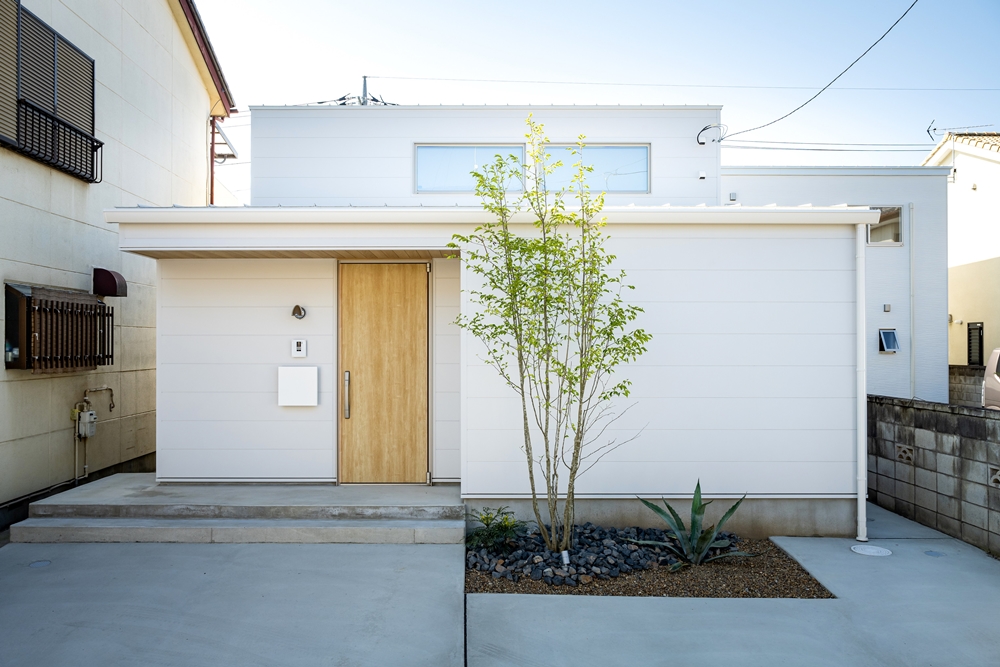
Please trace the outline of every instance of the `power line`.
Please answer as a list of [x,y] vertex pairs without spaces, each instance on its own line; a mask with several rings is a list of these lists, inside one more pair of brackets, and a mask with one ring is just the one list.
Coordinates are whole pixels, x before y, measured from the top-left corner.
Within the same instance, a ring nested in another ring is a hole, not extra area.
[[937,144],[929,143],[861,143],[839,142],[809,142],[787,141],[757,140],[732,140],[733,143],[775,144],[794,145],[829,146],[867,146],[890,147],[913,147],[932,148]]
[[908,148],[821,148],[795,147],[759,146],[733,145],[723,142],[720,147],[733,149],[756,150],[808,151],[823,152],[914,152],[927,153],[929,149],[925,148],[920,149]]
[[[377,79],[411,81],[424,81],[478,83],[525,84],[542,85],[614,86],[619,87],[648,87],[717,89],[776,90],[816,90],[816,86],[778,86],[695,84],[682,84],[651,82],[611,82],[589,81],[496,79],[432,77],[384,76],[368,76],[369,79]],[[900,92],[1000,92],[1000,88],[946,87],[827,87],[822,90]]]
[[[774,124],[790,116],[807,105],[814,100],[848,71],[879,43],[883,40],[904,17],[909,13],[919,0],[914,0],[904,13],[887,29],[883,35],[870,46],[846,68],[825,86],[805,102],[786,114],[772,121],[756,127],[734,133],[731,136],[752,132]],[[722,136],[719,141],[721,141],[727,137]]]

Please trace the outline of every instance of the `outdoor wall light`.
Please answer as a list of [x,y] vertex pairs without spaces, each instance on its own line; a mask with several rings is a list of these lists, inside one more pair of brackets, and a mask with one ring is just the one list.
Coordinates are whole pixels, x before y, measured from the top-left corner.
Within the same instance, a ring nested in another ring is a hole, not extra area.
[[299,305],[295,305],[292,311],[292,316],[296,318],[302,320],[306,315],[306,310]]

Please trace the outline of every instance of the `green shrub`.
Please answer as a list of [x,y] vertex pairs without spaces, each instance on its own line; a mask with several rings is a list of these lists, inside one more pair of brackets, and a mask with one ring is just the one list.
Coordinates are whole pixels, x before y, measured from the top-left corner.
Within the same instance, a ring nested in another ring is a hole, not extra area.
[[705,509],[713,501],[701,502],[700,479],[696,486],[692,502],[690,531],[675,510],[662,498],[665,510],[644,499],[638,498],[667,523],[669,530],[680,544],[678,549],[673,543],[644,540],[629,540],[635,543],[662,547],[676,556],[681,561],[671,566],[671,572],[687,565],[698,565],[722,558],[733,556],[752,556],[753,554],[737,551],[729,551],[709,556],[709,550],[713,548],[723,548],[731,546],[731,541],[727,539],[716,539],[723,526],[732,516],[746,497],[745,495],[726,512],[717,524],[704,528]]
[[507,506],[502,506],[495,509],[484,507],[480,510],[473,510],[469,514],[482,525],[467,536],[466,543],[468,548],[473,549],[485,548],[494,552],[508,553],[515,547],[517,538],[524,534],[526,526],[525,522],[516,519],[513,512],[508,510]]

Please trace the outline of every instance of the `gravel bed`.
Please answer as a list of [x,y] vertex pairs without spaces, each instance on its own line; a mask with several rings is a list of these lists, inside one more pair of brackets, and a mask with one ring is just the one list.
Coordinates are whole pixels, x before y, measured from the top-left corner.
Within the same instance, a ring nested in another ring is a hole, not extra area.
[[665,540],[663,531],[636,529],[604,529],[588,524],[578,528],[577,549],[571,552],[571,566],[563,567],[560,555],[546,552],[543,546],[537,551],[528,551],[536,543],[532,536],[522,539],[517,548],[506,557],[467,551],[466,593],[513,593],[691,597],[794,598],[830,598],[834,597],[793,559],[770,541],[741,539],[731,534],[723,534],[734,543],[726,549],[750,552],[754,557],[729,557],[700,566],[683,568],[675,572],[668,571],[673,558],[654,548],[631,544],[624,538]]

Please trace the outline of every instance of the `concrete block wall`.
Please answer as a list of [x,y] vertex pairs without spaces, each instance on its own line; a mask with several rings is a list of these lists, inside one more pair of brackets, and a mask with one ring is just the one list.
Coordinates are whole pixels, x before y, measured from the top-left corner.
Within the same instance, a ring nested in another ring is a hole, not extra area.
[[976,407],[982,407],[982,383],[985,370],[984,366],[971,366],[951,365],[949,369],[949,403],[953,405]]
[[868,476],[869,498],[880,506],[1000,556],[1000,411],[878,396],[868,396]]

